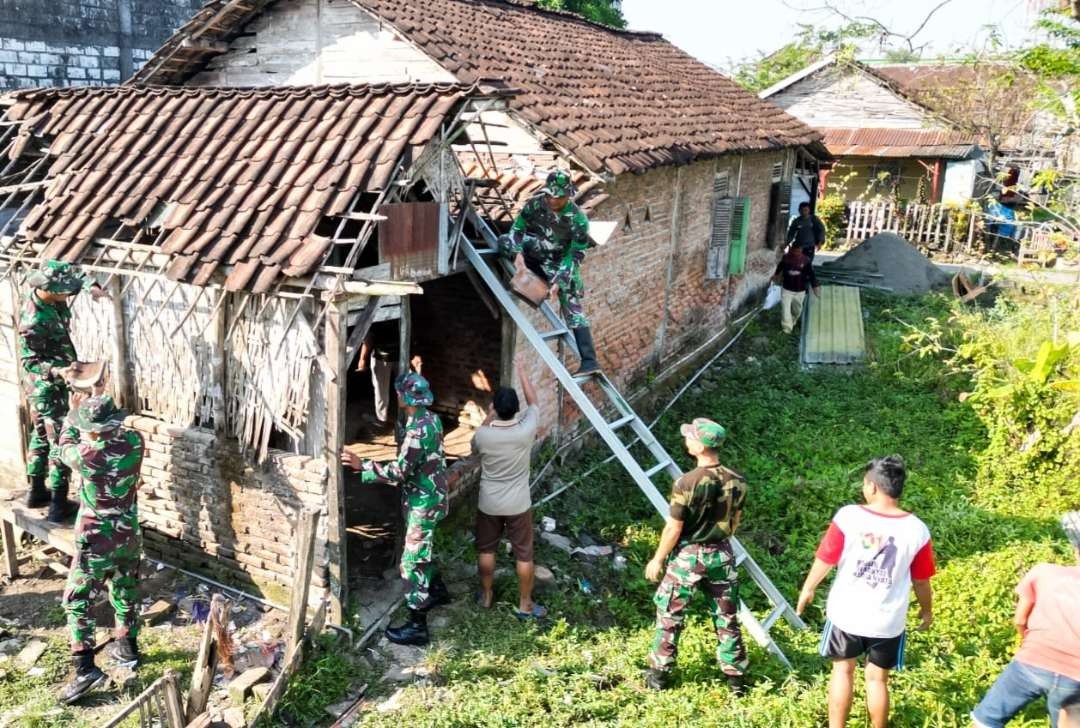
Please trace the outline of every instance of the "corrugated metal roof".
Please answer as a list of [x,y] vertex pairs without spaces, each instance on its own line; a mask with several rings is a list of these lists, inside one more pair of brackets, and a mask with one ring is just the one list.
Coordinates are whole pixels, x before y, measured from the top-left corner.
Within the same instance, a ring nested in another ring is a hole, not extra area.
[[825,285],[821,287],[820,299],[808,293],[807,304],[802,323],[801,360],[804,366],[827,364],[854,364],[866,360],[865,338],[859,288],[854,287]]
[[968,157],[976,147],[976,138],[964,133],[951,130],[925,129],[842,128],[823,128],[822,133],[829,152],[835,156],[863,156],[905,158],[910,157],[961,159]]

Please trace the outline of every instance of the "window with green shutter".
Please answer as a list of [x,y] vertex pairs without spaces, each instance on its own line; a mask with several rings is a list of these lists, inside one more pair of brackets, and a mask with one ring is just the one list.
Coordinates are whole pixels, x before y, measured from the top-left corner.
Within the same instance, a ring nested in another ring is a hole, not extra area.
[[739,275],[744,273],[745,269],[751,212],[751,199],[747,197],[734,198],[731,208],[730,237],[727,271],[728,275]]
[[712,229],[707,254],[705,279],[710,280],[716,280],[726,278],[728,257],[731,234],[731,217],[734,200],[729,196],[729,176],[727,172],[715,175],[712,216]]

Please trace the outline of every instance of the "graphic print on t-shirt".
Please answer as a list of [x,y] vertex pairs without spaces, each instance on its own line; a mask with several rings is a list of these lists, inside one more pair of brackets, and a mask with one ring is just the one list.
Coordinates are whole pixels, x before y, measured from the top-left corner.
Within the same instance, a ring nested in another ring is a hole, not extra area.
[[881,543],[870,560],[857,560],[855,572],[855,578],[864,580],[872,589],[883,583],[887,589],[892,587],[897,553],[894,537],[870,533],[862,533],[861,541],[864,549],[869,549]]

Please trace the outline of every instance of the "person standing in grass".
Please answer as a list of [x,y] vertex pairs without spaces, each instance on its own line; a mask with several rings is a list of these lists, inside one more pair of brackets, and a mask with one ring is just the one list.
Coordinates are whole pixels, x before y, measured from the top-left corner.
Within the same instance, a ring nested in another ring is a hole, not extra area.
[[918,517],[898,507],[907,476],[904,461],[897,455],[874,459],[865,466],[862,490],[866,505],[848,505],[838,510],[817,550],[816,557],[799,595],[796,611],[800,614],[813,602],[816,588],[835,565],[837,574],[828,597],[826,611],[827,619],[820,645],[821,655],[833,660],[828,706],[830,728],[844,728],[849,714],[857,659],[866,654],[867,703],[872,727],[884,728],[888,725],[889,703],[888,679],[890,670],[903,668],[906,620],[912,587],[920,604],[920,630],[928,630],[932,621],[932,591],[929,581],[936,569],[929,529]]
[[695,590],[701,585],[707,594],[718,641],[717,659],[730,687],[737,695],[743,691],[743,678],[748,662],[741,632],[736,616],[738,605],[736,564],[730,541],[740,522],[747,490],[744,477],[720,464],[718,450],[726,436],[725,428],[712,420],[697,418],[681,427],[687,451],[696,458],[697,467],[677,480],[673,487],[669,514],[653,559],[646,566],[645,577],[654,583],[663,576],[654,598],[657,611],[655,639],[648,659],[647,686],[655,691],[663,689],[676,662],[679,637]]
[[820,287],[813,269],[812,260],[795,245],[791,245],[777,266],[773,279],[774,283],[782,286],[781,299],[781,315],[782,329],[785,334],[791,334],[803,310],[807,291],[812,290],[815,296],[820,297]]
[[[1044,563],[1031,568],[1016,587],[1018,600],[1013,621],[1022,638],[1021,646],[1014,657],[972,713],[973,724],[979,728],[1002,728],[1031,702],[1045,696],[1051,726],[1071,725],[1077,721],[1063,722],[1060,717],[1067,706],[1080,703],[1080,565],[1067,566]],[[1063,517],[1063,524],[1080,560],[1080,511]]]
[[530,461],[539,421],[539,408],[536,393],[522,366],[518,362],[516,369],[528,406],[521,412],[517,393],[512,388],[502,387],[495,393],[491,412],[473,437],[472,450],[480,456],[482,469],[475,531],[481,589],[477,596],[477,603],[483,608],[491,608],[496,549],[504,533],[509,540],[515,557],[519,586],[519,600],[517,616],[523,619],[544,617],[546,609],[533,601],[532,593],[535,569],[533,559],[533,527],[530,492]]

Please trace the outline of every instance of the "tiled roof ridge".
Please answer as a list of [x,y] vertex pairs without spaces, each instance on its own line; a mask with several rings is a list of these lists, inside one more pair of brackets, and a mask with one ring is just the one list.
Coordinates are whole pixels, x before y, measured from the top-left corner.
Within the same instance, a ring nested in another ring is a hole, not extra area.
[[455,0],[467,4],[478,4],[515,7],[525,10],[582,22],[587,25],[617,34],[638,37],[648,37],[660,39],[665,39],[659,31],[641,30],[635,30],[627,28],[620,28],[595,21],[577,13],[562,9],[550,8],[543,7],[537,4],[536,0]]
[[354,84],[347,83],[306,85],[272,86],[180,86],[158,85],[61,87],[55,88],[37,88],[12,91],[10,96],[17,100],[32,101],[51,96],[67,99],[98,95],[109,96],[182,96],[193,97],[210,96],[252,98],[297,98],[308,97],[321,98],[330,97],[335,98],[392,95],[423,95],[434,93],[471,92],[477,90],[479,83],[444,82],[404,82],[398,83]]

